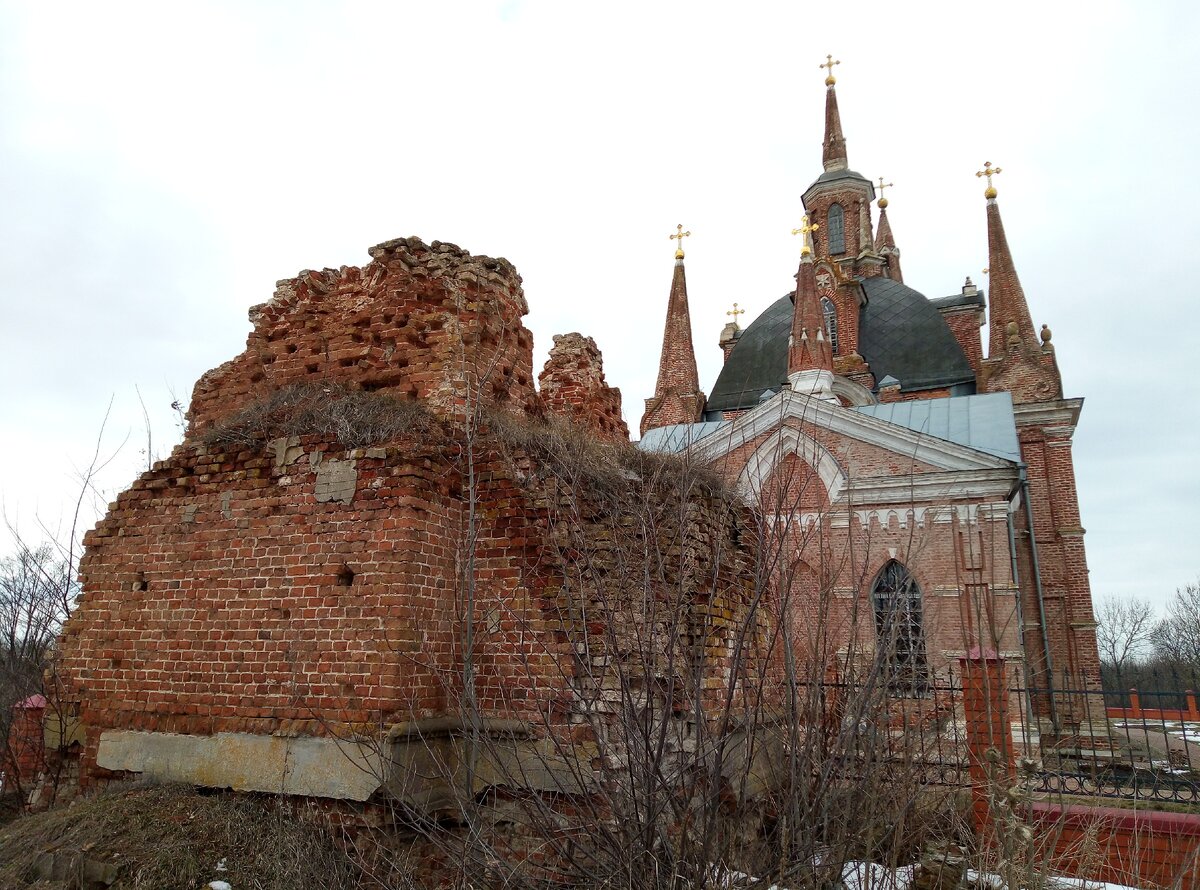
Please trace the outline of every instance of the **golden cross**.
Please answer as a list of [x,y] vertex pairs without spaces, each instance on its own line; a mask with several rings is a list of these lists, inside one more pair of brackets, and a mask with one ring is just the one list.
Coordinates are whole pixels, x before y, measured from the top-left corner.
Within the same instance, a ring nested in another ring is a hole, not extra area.
[[819,68],[828,69],[828,75],[825,81],[826,85],[832,85],[836,82],[832,72],[834,65],[841,64],[840,60],[834,61],[831,54],[827,54],[827,62],[819,65]]
[[884,194],[885,189],[889,187],[894,187],[894,183],[884,183],[882,175],[879,179],[878,184],[879,195],[878,206],[882,209],[887,207],[888,202]]
[[818,230],[821,227],[815,223],[809,224],[809,218],[806,214],[802,219],[802,223],[801,227],[792,230],[792,235],[803,234],[804,238],[804,242],[801,251],[802,255],[810,254],[812,251],[809,245],[809,236],[811,232]]
[[984,170],[976,172],[976,177],[987,177],[987,188],[985,191],[985,196],[991,198],[997,195],[992,183],[992,176],[1003,172],[999,167],[993,168],[990,161],[985,161]]
[[677,224],[677,233],[669,236],[670,240],[678,240],[679,244],[676,253],[676,258],[683,258],[682,242],[682,238],[691,235],[690,231],[684,232],[682,224]]
[[746,310],[738,309],[738,303],[734,301],[732,310],[726,312],[727,316],[732,316],[735,327],[737,324],[737,316],[741,314],[745,314]]

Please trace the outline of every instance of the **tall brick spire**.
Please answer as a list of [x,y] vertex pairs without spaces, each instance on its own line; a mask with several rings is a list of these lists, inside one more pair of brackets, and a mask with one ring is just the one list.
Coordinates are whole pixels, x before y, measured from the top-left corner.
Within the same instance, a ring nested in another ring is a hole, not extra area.
[[1048,327],[1044,330],[1039,344],[1028,306],[1008,245],[991,177],[1001,171],[988,163],[977,175],[989,178],[986,190],[990,285],[989,291],[989,350],[979,374],[979,391],[1009,391],[1016,405],[1062,399],[1062,384]]
[[639,431],[644,435],[647,430],[664,426],[697,422],[701,417],[706,400],[705,394],[700,391],[693,343],[681,238],[687,235],[680,224],[677,234],[670,237],[679,239],[680,245],[675,254],[675,265],[668,304],[659,369],[654,396],[647,400]]
[[996,199],[996,190],[991,183],[991,176],[999,172],[999,168],[991,168],[989,161],[979,175],[988,176],[988,186],[986,190],[990,280],[989,297],[989,357],[1001,356],[1012,347],[1034,347],[1038,342],[1026,299],[1010,252]]
[[825,331],[824,313],[817,290],[811,233],[820,226],[810,225],[806,216],[801,228],[793,230],[793,234],[801,234],[804,240],[797,280],[797,287],[793,298],[794,308],[788,354],[788,381],[792,389],[819,398],[836,400],[831,391],[833,379],[832,348]]
[[826,63],[821,66],[830,69],[825,81],[827,87],[825,117],[825,131],[823,145],[823,166],[825,171],[847,170],[848,165],[845,140],[842,131],[835,88],[836,79],[832,73],[832,67],[840,63],[828,55]]

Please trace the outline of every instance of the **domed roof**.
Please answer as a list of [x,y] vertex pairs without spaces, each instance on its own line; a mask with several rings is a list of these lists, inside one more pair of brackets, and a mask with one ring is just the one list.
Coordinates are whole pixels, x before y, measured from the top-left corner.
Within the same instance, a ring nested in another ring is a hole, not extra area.
[[[868,300],[861,310],[859,329],[859,351],[878,381],[890,375],[899,380],[905,391],[973,384],[968,391],[972,393],[975,375],[961,347],[934,304],[917,291],[891,279],[876,276],[861,281]],[[755,407],[766,390],[776,391],[786,382],[788,342],[791,327],[793,295],[789,293],[772,304],[744,331],[719,374],[707,404],[708,413]]]

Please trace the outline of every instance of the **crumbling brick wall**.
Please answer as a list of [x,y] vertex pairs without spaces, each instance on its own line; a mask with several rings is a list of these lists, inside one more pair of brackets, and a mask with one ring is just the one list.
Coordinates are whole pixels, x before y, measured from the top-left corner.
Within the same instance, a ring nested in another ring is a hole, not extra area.
[[626,441],[630,438],[628,428],[621,415],[621,395],[618,389],[608,386],[605,380],[601,353],[594,340],[578,333],[554,336],[547,363],[539,376],[540,393],[548,411],[552,414],[563,417],[582,427],[589,429],[605,440]]
[[408,238],[385,242],[370,249],[373,261],[366,266],[303,272],[295,278],[279,281],[272,300],[249,310],[253,328],[243,354],[200,377],[189,408],[190,435],[197,435],[226,414],[288,384],[344,382],[354,388],[418,399],[441,416],[463,411],[469,398],[523,412],[536,404],[532,370],[532,336],[520,321],[528,309],[517,272],[507,260],[473,255],[452,244]]
[[588,337],[560,338],[548,370],[550,412],[583,418],[579,427],[546,423],[530,377],[531,349],[518,277],[509,264],[410,239],[377,247],[367,268],[305,274],[281,285],[274,302],[258,310],[246,351],[197,383],[186,440],[120,496],[86,540],[81,599],[62,636],[57,674],[62,699],[78,708],[81,737],[80,783],[87,788],[128,773],[149,773],[199,784],[358,801],[392,795],[413,806],[437,810],[478,789],[457,787],[461,775],[396,777],[408,761],[427,756],[434,738],[452,752],[468,726],[524,758],[517,774],[503,772],[498,755],[475,781],[556,789],[573,757],[589,772],[617,766],[598,754],[603,725],[624,717],[635,685],[640,708],[694,723],[679,701],[705,700],[704,719],[720,720],[740,621],[752,620],[754,541],[742,512],[722,486],[671,458],[641,454],[624,441],[598,442],[597,430],[622,440],[618,394],[604,385],[599,354]]

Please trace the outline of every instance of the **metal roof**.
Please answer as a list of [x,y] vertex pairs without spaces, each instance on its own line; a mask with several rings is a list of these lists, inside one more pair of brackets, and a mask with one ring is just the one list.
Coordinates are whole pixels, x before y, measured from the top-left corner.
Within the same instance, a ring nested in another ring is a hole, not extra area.
[[720,428],[730,426],[733,421],[716,421],[691,424],[676,424],[648,430],[637,444],[638,448],[645,451],[671,453],[679,453],[685,450],[689,445]]
[[791,328],[793,310],[792,297],[790,293],[776,301],[745,329],[722,368],[707,402],[707,411],[712,412],[752,407],[758,404],[764,390],[777,390],[786,379],[787,363],[787,343]]
[[1020,463],[1021,459],[1010,393],[997,393],[946,398],[916,400],[856,407],[851,409],[875,418]]
[[[948,441],[1005,459],[1020,463],[1021,459],[1010,393],[1005,392],[932,399],[924,399],[857,407],[849,409],[936,438]],[[721,429],[731,427],[734,421],[711,421],[692,424],[673,425],[649,430],[636,445],[643,450],[679,454],[693,443]]]
[[868,363],[877,381],[889,374],[899,380],[904,391],[945,387],[975,382],[975,375],[959,343],[934,304],[921,294],[899,282],[883,277],[871,277],[860,282],[868,297],[860,318],[858,351]]
[[[860,311],[859,352],[868,363],[878,382],[889,375],[900,381],[903,391],[957,387],[972,392],[976,377],[962,349],[935,304],[911,288],[885,277],[872,277],[861,282],[868,299]],[[706,418],[716,418],[720,412],[755,407],[764,390],[777,390],[787,375],[787,342],[791,328],[793,306],[791,293],[777,300],[745,329],[719,374],[708,400]]]

